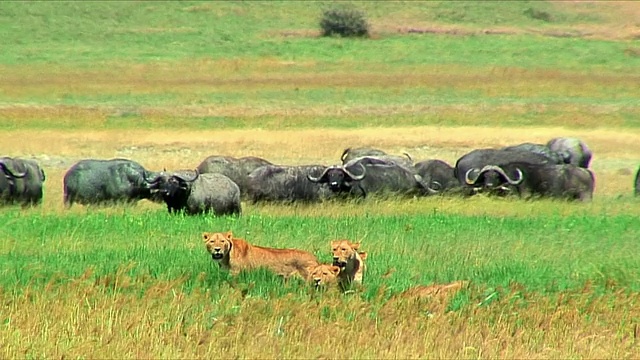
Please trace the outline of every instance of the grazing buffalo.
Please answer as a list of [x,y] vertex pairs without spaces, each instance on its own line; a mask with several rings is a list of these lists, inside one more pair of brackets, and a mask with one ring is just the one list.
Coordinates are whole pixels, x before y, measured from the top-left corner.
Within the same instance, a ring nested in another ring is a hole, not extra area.
[[425,160],[415,164],[416,173],[421,176],[422,182],[435,191],[439,193],[445,192],[449,190],[460,188],[460,184],[454,175],[454,168],[445,162],[440,160]]
[[153,185],[161,194],[166,204],[169,213],[183,212],[189,215],[208,213],[218,216],[227,215],[240,215],[241,211],[240,188],[230,179],[224,175],[216,173],[201,174],[197,170],[193,171],[180,171],[158,177],[158,181]]
[[373,157],[386,160],[388,161],[392,161],[400,165],[407,167],[413,167],[413,160],[408,153],[403,153],[404,156],[390,155],[381,150],[376,149],[372,148],[355,148],[357,149],[346,148],[343,152],[341,156],[342,164],[344,165],[353,160],[358,158],[365,157]]
[[593,154],[584,142],[576,138],[569,138],[561,137],[552,139],[547,143],[547,147],[551,150],[560,153],[566,153],[568,157],[568,163],[585,168],[588,168]]
[[534,152],[513,150],[491,149],[477,149],[466,154],[457,160],[454,170],[455,176],[463,186],[468,184],[467,178],[474,175],[487,165],[502,165],[514,162],[522,162],[534,164],[554,164],[545,156]]
[[636,174],[634,186],[634,191],[636,196],[640,196],[640,168],[639,168]]
[[544,196],[569,199],[588,200],[592,199],[595,183],[594,175],[590,170],[570,164],[534,164],[523,162],[515,162],[498,166],[490,165],[484,167],[478,172],[466,178],[467,184],[491,193],[497,192],[502,194],[509,193],[513,190],[521,196]]
[[502,148],[502,150],[506,150],[521,151],[530,152],[542,155],[548,158],[551,163],[560,164],[570,163],[571,154],[565,150],[554,151],[545,145],[541,144],[529,143],[522,143],[522,144],[510,146]]
[[0,204],[8,204],[21,203],[23,206],[36,205],[41,203],[43,196],[43,184],[45,180],[45,174],[42,168],[33,160],[7,157],[0,157]]
[[226,156],[209,156],[196,168],[200,174],[211,173],[219,173],[228,177],[237,184],[240,189],[242,196],[245,196],[248,184],[248,175],[254,170],[262,166],[268,165],[272,165],[272,163],[264,159],[256,157],[245,157],[237,158]]
[[297,202],[315,202],[323,200],[327,198],[332,194],[326,185],[308,182],[307,177],[310,174],[323,172],[327,166],[317,165],[289,166],[266,165],[255,170],[249,175],[248,182],[248,198],[255,203],[262,201]]
[[330,190],[335,193],[352,195],[359,197],[365,197],[371,194],[393,195],[424,195],[438,192],[429,188],[422,182],[422,178],[415,173],[415,169],[400,165],[393,161],[383,159],[379,157],[367,157],[355,158],[344,165],[337,165],[326,168],[319,176],[308,175],[308,180],[313,183],[320,184],[328,184]]
[[148,171],[140,164],[132,160],[118,158],[109,160],[95,159],[88,159],[82,160],[73,165],[66,173],[63,180],[64,196],[64,203],[67,208],[76,203],[87,205],[111,204],[120,202],[133,203],[143,199],[148,199],[157,202],[161,201],[161,197],[152,189],[152,185],[159,179],[160,173]]

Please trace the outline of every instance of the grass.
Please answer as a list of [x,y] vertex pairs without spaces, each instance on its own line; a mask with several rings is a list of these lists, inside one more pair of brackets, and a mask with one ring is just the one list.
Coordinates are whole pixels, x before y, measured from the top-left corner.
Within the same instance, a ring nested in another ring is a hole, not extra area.
[[[638,358],[638,225],[639,201],[630,194],[639,156],[637,23],[640,7],[632,2],[445,2],[350,2],[367,14],[373,32],[370,39],[319,38],[318,16],[333,2],[102,2],[0,2],[0,33],[4,50],[0,54],[0,149],[3,154],[37,159],[47,174],[43,206],[32,209],[4,208],[0,211],[0,345],[0,358],[311,358]],[[451,163],[471,149],[544,141],[556,136],[576,136],[586,141],[595,154],[596,191],[593,203],[568,203],[563,201],[441,197],[285,206],[244,204],[242,218],[170,217],[163,206],[144,201],[133,207],[62,207],[62,176],[75,161],[86,158],[128,157],[151,169],[193,168],[208,155],[260,156],[280,164],[336,163],[345,146],[374,146],[395,154],[409,152],[416,161],[437,158]],[[207,255],[199,235],[204,231],[228,231],[259,245],[304,248],[329,263],[329,240],[342,237],[362,242],[369,255],[365,284],[352,293],[316,292],[300,281],[284,282],[266,271],[246,272],[234,279],[219,271]],[[451,296],[410,297],[404,291],[418,285],[443,284],[468,279],[469,285]]]
[[[445,214],[329,216],[318,214],[299,216],[250,214],[240,218],[172,217],[162,211],[135,213],[125,210],[114,213],[98,211],[84,213],[22,216],[19,212],[2,214],[4,229],[0,260],[6,265],[1,277],[6,306],[3,339],[21,339],[4,348],[4,356],[104,356],[113,350],[126,357],[141,356],[143,342],[153,357],[198,356],[273,356],[272,350],[252,348],[268,340],[292,357],[324,353],[327,344],[355,339],[363,349],[377,343],[375,352],[355,351],[349,356],[382,356],[393,350],[404,358],[428,355],[459,356],[482,349],[489,354],[509,353],[542,355],[546,351],[540,342],[580,335],[574,325],[584,334],[622,325],[617,335],[606,331],[589,341],[590,351],[554,342],[557,354],[635,354],[628,340],[633,334],[632,320],[638,271],[635,217],[627,215],[601,216],[540,216],[533,218],[449,215]],[[207,255],[198,235],[203,231],[228,229],[261,245],[306,248],[325,261],[330,261],[328,240],[341,236],[361,241],[369,256],[365,288],[355,296],[313,293],[306,284],[294,281],[286,284],[266,272],[244,273],[234,280],[219,271]],[[460,279],[470,280],[472,286],[446,304],[452,312],[446,313],[437,304],[393,297],[415,284],[445,283]],[[455,346],[452,340],[436,351],[425,345],[448,333],[453,334],[465,322],[462,339],[481,329],[486,335],[467,339],[471,348]],[[510,332],[516,343],[494,344],[490,338]],[[380,337],[402,338],[407,347],[380,343]],[[329,337],[320,329],[341,328],[341,338]],[[558,321],[544,320],[552,313]],[[36,232],[30,230],[33,223],[39,224]],[[27,320],[23,314],[32,313],[35,317]],[[548,333],[535,331],[546,326]],[[81,346],[89,341],[93,349]]]

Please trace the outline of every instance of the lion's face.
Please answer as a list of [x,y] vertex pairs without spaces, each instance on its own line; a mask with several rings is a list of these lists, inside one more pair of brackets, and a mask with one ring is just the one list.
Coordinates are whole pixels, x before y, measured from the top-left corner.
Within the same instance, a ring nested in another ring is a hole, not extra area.
[[204,232],[203,237],[207,250],[211,255],[211,256],[214,261],[218,261],[222,260],[226,256],[227,256],[231,248],[233,236],[231,232],[223,233],[216,233]]
[[323,287],[336,282],[337,281],[337,277],[340,271],[340,267],[332,265],[326,264],[321,264],[314,267],[309,268],[309,281],[313,283],[316,288]]
[[356,254],[360,244],[358,243],[352,243],[347,240],[337,240],[331,242],[333,257],[333,265],[343,268],[346,266],[349,261],[356,258]]

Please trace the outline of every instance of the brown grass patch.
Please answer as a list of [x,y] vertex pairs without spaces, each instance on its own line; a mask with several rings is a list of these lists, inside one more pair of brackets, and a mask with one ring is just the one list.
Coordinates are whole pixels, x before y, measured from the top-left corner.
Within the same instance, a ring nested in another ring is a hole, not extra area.
[[[143,293],[112,292],[101,285],[80,280],[70,285],[56,285],[43,292],[26,288],[19,294],[0,293],[0,300],[4,305],[4,323],[0,330],[0,358],[42,357],[51,358],[102,357],[135,358],[310,358],[327,356],[327,349],[341,349],[339,355],[346,358],[445,358],[478,357],[501,358],[638,358],[636,319],[639,315],[637,294],[621,292],[598,296],[588,291],[561,294],[555,299],[533,293],[515,292],[489,306],[470,305],[459,312],[443,312],[434,317],[424,302],[401,301],[380,311],[377,301],[368,302],[357,297],[328,294],[311,297],[289,296],[273,299],[242,297],[237,290],[223,286],[215,297],[207,290],[184,293],[177,284],[160,282]],[[468,290],[472,299],[483,297],[477,288]]]

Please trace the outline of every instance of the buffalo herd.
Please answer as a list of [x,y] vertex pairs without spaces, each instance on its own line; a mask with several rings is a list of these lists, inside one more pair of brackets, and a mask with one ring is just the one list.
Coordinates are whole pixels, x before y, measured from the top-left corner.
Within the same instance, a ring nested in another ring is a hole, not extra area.
[[[252,203],[265,202],[317,202],[329,199],[365,198],[370,196],[399,197],[403,196],[418,197],[445,194],[470,196],[481,193],[496,196],[515,196],[523,198],[548,197],[572,200],[591,200],[596,179],[589,167],[593,152],[578,138],[555,138],[544,144],[525,143],[501,148],[476,149],[460,157],[453,166],[441,160],[431,159],[415,163],[408,154],[392,155],[378,149],[369,148],[345,149],[338,161],[332,165],[279,165],[257,157],[234,157],[217,155],[206,158],[195,169],[171,171],[149,171],[137,162],[126,159],[88,159],[77,162],[64,174],[64,203],[67,208],[76,203],[85,205],[133,202],[143,199],[166,204],[169,213],[182,212],[190,215],[208,212],[217,215],[239,215],[241,211],[241,199]],[[42,201],[45,173],[34,160],[4,157],[0,161],[4,177],[0,177],[0,204],[36,205]],[[640,168],[634,181],[634,194],[640,196]]]

